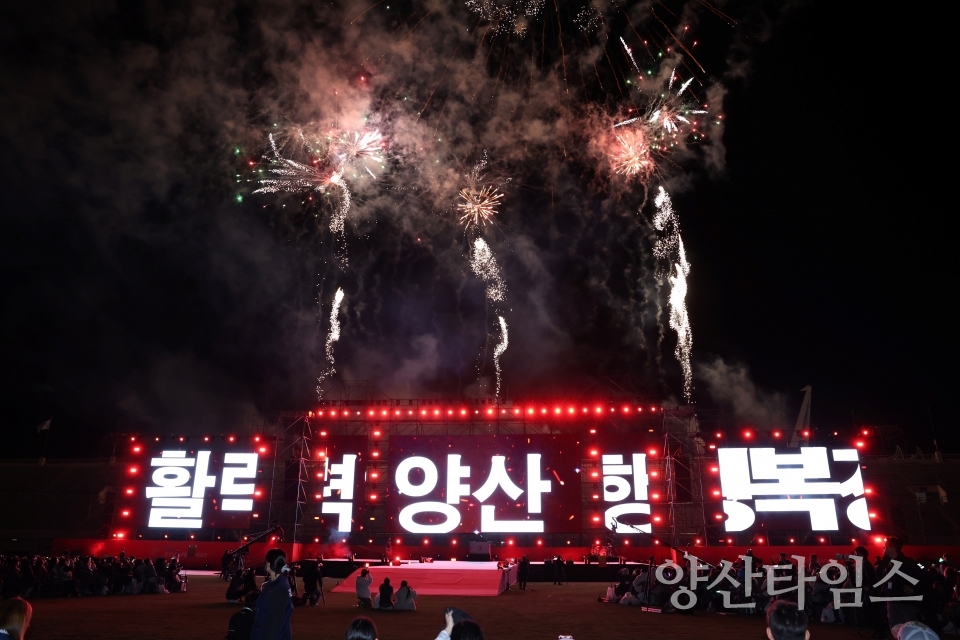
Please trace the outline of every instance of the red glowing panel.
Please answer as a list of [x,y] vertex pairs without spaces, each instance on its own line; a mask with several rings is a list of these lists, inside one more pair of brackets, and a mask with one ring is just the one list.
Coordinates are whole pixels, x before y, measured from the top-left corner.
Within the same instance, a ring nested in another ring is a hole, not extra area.
[[598,453],[598,451],[596,450],[591,450],[590,453],[591,456],[596,456]]
[[372,472],[371,475],[372,478],[376,478],[380,475],[376,472]]
[[598,477],[599,475],[599,473],[597,472],[592,472],[591,475],[591,477]]
[[715,490],[712,492],[714,496],[720,496],[721,494],[722,493],[718,490]]
[[321,431],[320,434],[322,437],[327,436],[327,432],[325,431]]
[[595,434],[596,433],[596,429],[591,429],[589,431],[591,434]]
[[595,409],[596,413],[602,413],[602,408],[600,407],[596,407]]
[[260,447],[259,450],[260,453],[265,453],[267,451],[266,447]]
[[715,514],[715,519],[720,520],[722,520],[724,516],[721,514]]
[[656,522],[660,522],[661,520],[662,519],[658,516],[656,516],[652,519]]
[[124,515],[125,517],[130,515],[130,511],[128,510],[123,510],[122,513],[123,517]]
[[658,493],[655,493],[651,494],[652,499],[659,499],[660,495]]
[[129,468],[129,473],[131,474],[135,474],[138,472],[138,468],[134,466]]
[[372,453],[372,456],[375,457],[379,457],[379,455],[380,455],[378,450],[374,450]]
[[373,434],[375,437],[379,437],[381,434],[382,433],[378,430],[375,430],[373,433]]
[[556,407],[554,411],[556,415],[561,413],[561,409],[558,407]]
[[593,516],[592,520],[595,522],[599,522],[600,521],[600,517],[598,516]]
[[658,472],[656,471],[651,471],[649,475],[654,476],[654,477],[658,476]]
[[137,446],[133,447],[133,453],[138,453],[141,451],[141,447]]
[[370,494],[369,499],[373,501],[377,500],[377,494],[373,493],[375,494]]
[[648,455],[652,456],[656,456],[657,454],[657,450],[655,449],[651,449],[648,451]]
[[857,441],[859,442],[856,442],[856,447],[861,448],[865,446],[865,443],[861,441]]
[[134,493],[134,489],[130,488],[126,489],[126,494],[129,495],[133,495]]

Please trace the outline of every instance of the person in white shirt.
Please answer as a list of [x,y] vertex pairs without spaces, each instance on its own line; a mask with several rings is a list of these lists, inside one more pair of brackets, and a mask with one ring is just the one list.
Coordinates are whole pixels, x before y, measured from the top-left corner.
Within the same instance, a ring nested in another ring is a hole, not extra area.
[[373,581],[368,569],[364,568],[356,579],[356,592],[360,608],[372,608],[371,594],[370,587]]

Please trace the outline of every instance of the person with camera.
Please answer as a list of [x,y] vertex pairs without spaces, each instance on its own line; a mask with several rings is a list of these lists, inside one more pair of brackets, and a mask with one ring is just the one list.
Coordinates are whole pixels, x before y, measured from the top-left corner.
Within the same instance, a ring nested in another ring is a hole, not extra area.
[[253,625],[249,640],[291,640],[292,636],[291,622],[293,611],[292,593],[287,575],[290,569],[286,562],[286,556],[282,549],[275,548],[267,551],[264,567],[268,577],[261,587],[260,594],[257,599]]

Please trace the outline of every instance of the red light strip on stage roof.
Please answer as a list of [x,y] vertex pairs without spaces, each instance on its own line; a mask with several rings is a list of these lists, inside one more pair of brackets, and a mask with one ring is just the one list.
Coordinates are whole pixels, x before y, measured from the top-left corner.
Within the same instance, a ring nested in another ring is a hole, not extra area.
[[[309,417],[324,418],[333,420],[356,419],[389,420],[393,419],[408,420],[418,417],[422,419],[440,419],[480,417],[486,419],[496,416],[502,416],[506,419],[521,419],[525,416],[536,416],[556,418],[579,418],[610,413],[617,415],[639,415],[645,412],[644,407],[636,406],[608,407],[606,411],[601,407],[564,407],[558,406],[548,407],[544,406],[534,407],[496,407],[490,406],[473,409],[462,407],[438,407],[430,404],[429,408],[419,407],[392,410],[379,408],[375,409],[366,408],[337,410],[333,409],[308,412]],[[653,414],[664,411],[661,407],[652,406],[647,410]]]

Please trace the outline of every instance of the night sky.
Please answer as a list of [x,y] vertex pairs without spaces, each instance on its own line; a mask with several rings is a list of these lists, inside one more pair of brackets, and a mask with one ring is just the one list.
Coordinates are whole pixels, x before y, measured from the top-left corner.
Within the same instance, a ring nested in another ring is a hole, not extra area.
[[[510,345],[502,360],[505,397],[596,397],[604,378],[673,403],[683,396],[671,329],[660,339],[655,308],[666,301],[651,253],[653,203],[641,186],[611,177],[592,143],[610,129],[596,124],[636,103],[613,88],[633,74],[616,38],[625,36],[655,81],[674,66],[642,57],[637,36],[667,37],[645,3],[627,3],[635,33],[616,9],[603,8],[608,57],[578,32],[574,18],[586,2],[560,2],[561,57],[554,9],[547,7],[524,39],[482,35],[489,24],[459,3],[384,2],[357,18],[372,3],[122,2],[6,6],[0,14],[0,132],[2,140],[2,428],[4,458],[39,456],[43,441],[35,426],[52,417],[48,457],[102,455],[104,436],[117,428],[165,433],[222,433],[280,411],[313,407],[334,290],[346,292],[334,381],[369,379],[391,397],[472,397],[492,394],[492,311],[466,261],[471,237],[456,221],[457,179],[488,149],[492,172],[509,180],[497,224],[482,231],[506,278]],[[702,409],[722,409],[729,425],[792,426],[806,384],[813,387],[813,424],[820,432],[896,424],[908,445],[931,451],[934,425],[942,448],[955,453],[960,441],[951,431],[958,348],[952,325],[952,239],[939,223],[949,211],[932,176],[931,140],[939,137],[937,88],[906,46],[910,16],[862,16],[857,7],[825,2],[717,4],[736,24],[729,24],[701,3],[652,5],[669,25],[690,24],[702,72],[686,57],[676,67],[725,122],[714,139],[678,150],[648,186],[671,192],[691,270],[687,300],[693,332],[694,400]],[[344,128],[379,127],[389,144],[389,162],[378,180],[357,181],[346,233],[347,269],[339,270],[327,224],[333,206],[289,194],[252,194],[268,153],[267,133],[334,119]]]

